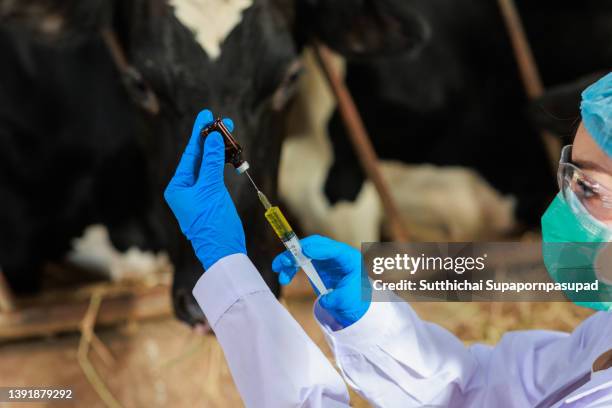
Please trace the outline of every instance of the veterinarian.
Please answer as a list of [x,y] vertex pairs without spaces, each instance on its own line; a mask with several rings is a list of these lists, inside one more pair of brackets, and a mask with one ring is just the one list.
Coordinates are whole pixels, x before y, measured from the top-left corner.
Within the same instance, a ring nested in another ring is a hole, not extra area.
[[[570,334],[538,330],[507,333],[496,346],[478,345],[466,346],[451,333],[437,325],[422,321],[408,304],[388,294],[390,301],[363,301],[361,284],[360,253],[348,245],[315,235],[302,241],[305,254],[311,257],[327,286],[335,289],[315,302],[314,312],[346,383],[375,406],[390,407],[612,407],[612,303],[605,301],[582,304],[600,311],[587,319]],[[165,196],[205,270],[192,292],[208,319],[223,349],[236,384],[248,407],[278,407],[297,406],[320,407],[348,406],[349,398],[345,383],[320,350],[272,294],[247,256],[242,224],[223,181],[224,145],[220,135],[210,135],[203,144],[198,136],[200,129],[212,120],[211,112],[203,111],[196,120],[192,136]],[[581,106],[582,118],[573,146],[565,148],[559,169],[560,192],[542,218],[544,242],[611,242],[612,232],[612,73],[585,90]],[[282,253],[274,259],[272,266],[283,285],[290,282],[297,270],[287,253]],[[560,280],[559,263],[546,262],[552,279]],[[600,282],[601,291],[611,291],[612,287]]]

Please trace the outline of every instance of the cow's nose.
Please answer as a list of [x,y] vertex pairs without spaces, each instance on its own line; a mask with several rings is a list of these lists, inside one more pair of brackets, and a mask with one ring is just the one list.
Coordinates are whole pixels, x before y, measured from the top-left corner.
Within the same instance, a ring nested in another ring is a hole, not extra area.
[[174,300],[174,310],[177,317],[184,322],[200,331],[208,332],[208,324],[204,315],[191,292],[181,288],[177,288],[173,296]]

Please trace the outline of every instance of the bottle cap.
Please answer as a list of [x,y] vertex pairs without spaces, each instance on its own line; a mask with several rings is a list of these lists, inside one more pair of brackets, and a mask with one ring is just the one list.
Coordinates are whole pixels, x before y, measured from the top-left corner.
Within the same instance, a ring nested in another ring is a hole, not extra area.
[[240,166],[236,168],[236,172],[239,174],[241,174],[248,170],[250,167],[249,163],[246,161],[244,161]]

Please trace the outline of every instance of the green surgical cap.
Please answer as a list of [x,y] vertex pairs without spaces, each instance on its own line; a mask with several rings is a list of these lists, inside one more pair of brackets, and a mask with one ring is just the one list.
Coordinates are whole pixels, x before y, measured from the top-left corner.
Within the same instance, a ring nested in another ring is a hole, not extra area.
[[612,74],[611,72],[587,88],[582,94],[581,111],[583,123],[586,128],[600,147],[612,158]]

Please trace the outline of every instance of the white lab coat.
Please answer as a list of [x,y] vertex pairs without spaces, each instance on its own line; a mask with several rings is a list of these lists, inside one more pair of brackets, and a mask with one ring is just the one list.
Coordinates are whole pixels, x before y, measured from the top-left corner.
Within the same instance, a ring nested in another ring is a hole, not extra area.
[[[507,333],[495,347],[484,345],[466,346],[451,333],[437,325],[420,320],[411,307],[391,294],[385,294],[387,302],[375,301],[359,322],[341,329],[324,310],[315,305],[315,315],[335,356],[340,371],[347,383],[375,407],[535,407],[612,407],[612,368],[592,372],[593,361],[612,348],[612,313],[600,312],[587,319],[571,334],[539,330]],[[341,377],[281,304],[275,299],[246,255],[237,254],[220,259],[200,278],[193,292],[208,319],[221,345],[238,389],[247,407],[286,407],[295,406],[318,407],[349,406],[349,396]]]

